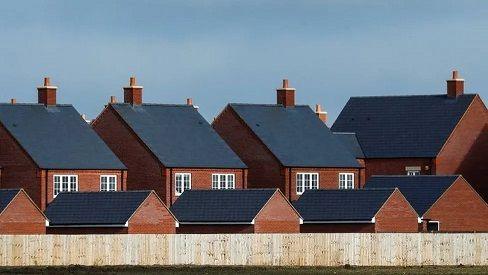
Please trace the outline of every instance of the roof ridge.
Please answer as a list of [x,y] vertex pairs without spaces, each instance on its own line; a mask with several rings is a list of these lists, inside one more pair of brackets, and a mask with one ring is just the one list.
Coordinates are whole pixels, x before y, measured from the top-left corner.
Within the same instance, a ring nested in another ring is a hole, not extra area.
[[[255,106],[272,107],[283,107],[283,105],[281,104],[269,104],[263,103],[265,104],[255,103],[234,103],[230,102],[232,103],[228,103],[228,105],[235,106]],[[297,104],[293,106],[296,107],[310,107],[310,105],[304,104]]]
[[[181,104],[163,103],[144,103],[140,105],[134,105],[137,106],[156,106],[173,107],[194,107],[193,105]],[[125,103],[121,102],[122,103],[109,103],[112,105],[127,105],[131,106],[133,105],[129,103]]]
[[85,191],[67,192],[60,192],[59,194],[67,195],[86,194],[109,194],[132,193],[142,193],[153,192],[153,190],[124,190],[122,191],[109,191],[105,192],[101,191]]
[[[11,104],[13,103],[0,102],[0,105],[15,106],[45,106],[44,104],[40,103],[19,103]],[[71,104],[57,104],[55,105],[50,105],[46,107],[72,107],[75,105]]]
[[[431,97],[436,96],[441,97],[439,96],[444,96],[448,99],[447,94],[403,94],[399,95],[371,95],[357,96],[353,96],[349,98],[377,98],[396,97]],[[478,95],[475,93],[464,93],[464,94],[460,96],[467,96]]]

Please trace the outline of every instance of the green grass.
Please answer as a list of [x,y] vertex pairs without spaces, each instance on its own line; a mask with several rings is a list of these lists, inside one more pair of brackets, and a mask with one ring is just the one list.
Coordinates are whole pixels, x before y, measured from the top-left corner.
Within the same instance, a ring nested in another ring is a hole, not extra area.
[[161,266],[139,267],[94,267],[69,266],[65,267],[17,267],[19,268],[0,267],[0,274],[91,274],[95,273],[114,274],[234,274],[331,274],[406,274],[427,274],[431,275],[440,274],[446,275],[451,274],[488,274],[488,267],[467,267],[463,266],[451,267],[371,267],[272,267],[211,267],[207,266],[203,267],[191,266]]

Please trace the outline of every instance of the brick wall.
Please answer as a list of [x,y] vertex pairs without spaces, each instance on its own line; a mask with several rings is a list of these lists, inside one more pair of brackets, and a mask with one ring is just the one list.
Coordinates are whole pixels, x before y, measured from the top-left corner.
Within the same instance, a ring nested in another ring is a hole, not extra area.
[[375,232],[375,227],[373,223],[335,223],[333,224],[302,224],[300,227],[300,232],[303,233],[371,233]]
[[175,220],[169,211],[165,206],[154,193],[151,193],[147,199],[143,203],[140,207],[134,214],[129,221],[128,234],[163,234],[176,233],[175,224]]
[[438,200],[431,208],[428,212],[424,214],[424,219],[429,219],[440,222],[440,230],[443,232],[488,232],[488,206],[474,190],[468,185],[470,184],[460,177],[455,182]]
[[166,197],[166,189],[164,184],[165,180],[162,175],[161,168],[159,161],[147,148],[125,123],[115,112],[109,104],[92,124],[94,129],[128,169],[127,174],[127,190],[155,190],[167,206],[169,202],[164,199]]
[[175,202],[178,197],[175,194],[175,173],[191,173],[191,189],[212,189],[212,174],[235,174],[235,189],[245,189],[246,177],[245,169],[206,169],[184,168],[174,168],[170,169],[170,173],[171,199],[170,198],[171,204]]
[[375,217],[375,232],[395,232],[399,233],[418,232],[418,215],[405,198],[400,192],[399,190],[395,190],[378,212]]
[[255,218],[254,231],[256,233],[300,233],[300,217],[288,202],[286,198],[280,192],[275,192],[274,194]]
[[231,108],[227,106],[217,118],[213,121],[212,126],[216,131],[249,168],[247,182],[249,188],[280,188],[284,194],[286,191],[284,177],[281,165],[269,150],[246,125]]
[[[426,175],[435,174],[435,167],[432,159],[428,158],[395,158],[391,159],[365,159],[366,175],[366,181],[373,175],[406,175],[407,173],[405,169],[408,166],[421,166],[421,175]],[[429,169],[425,169],[427,165]]]
[[4,127],[0,123],[0,166],[2,167],[1,182],[1,188],[23,188],[31,198],[41,209],[45,209],[45,200],[40,198],[44,198],[45,191],[40,184],[40,171],[37,166],[21,147],[13,138]]
[[175,230],[179,234],[214,234],[221,233],[219,234],[244,233],[254,233],[254,226],[250,224],[246,224],[232,225],[231,224],[225,225],[183,225],[179,224],[181,225]]
[[125,172],[118,170],[47,170],[47,177],[42,181],[47,181],[47,203],[50,203],[54,198],[54,175],[78,175],[78,191],[82,192],[87,191],[100,191],[100,175],[117,175],[117,190],[120,191],[125,189]]
[[46,220],[40,211],[24,192],[20,192],[3,212],[0,216],[0,234],[19,234],[23,235],[28,234],[46,234]]
[[293,201],[298,200],[299,196],[296,191],[296,178],[297,173],[319,173],[319,189],[339,189],[339,173],[354,173],[354,189],[358,189],[359,169],[355,168],[292,168],[290,178],[291,179],[290,194],[289,199]]
[[476,96],[472,103],[439,153],[436,159],[436,168],[437,174],[462,174],[473,187],[487,200],[488,200],[488,127],[488,112],[480,97]]

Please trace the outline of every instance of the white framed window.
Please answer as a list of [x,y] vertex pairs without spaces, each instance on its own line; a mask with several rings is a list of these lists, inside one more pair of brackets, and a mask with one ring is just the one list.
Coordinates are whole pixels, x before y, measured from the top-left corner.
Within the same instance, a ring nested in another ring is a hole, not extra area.
[[318,189],[319,187],[319,174],[317,173],[297,173],[296,178],[296,191],[298,195],[300,195],[307,190],[312,189]]
[[416,176],[420,175],[420,171],[416,170],[409,170],[411,171],[407,171],[407,175],[410,176]]
[[233,174],[212,174],[212,189],[235,189],[235,175]]
[[55,198],[60,192],[74,192],[78,191],[78,176],[76,175],[54,175],[53,178],[53,194]]
[[354,189],[354,173],[339,173],[339,189]]
[[185,190],[187,190],[191,189],[191,173],[175,173],[175,195],[178,196],[182,194]]
[[440,222],[438,221],[428,221],[427,224],[427,231],[430,232],[438,232],[440,229]]
[[117,177],[114,175],[101,175],[100,178],[100,191],[117,191]]

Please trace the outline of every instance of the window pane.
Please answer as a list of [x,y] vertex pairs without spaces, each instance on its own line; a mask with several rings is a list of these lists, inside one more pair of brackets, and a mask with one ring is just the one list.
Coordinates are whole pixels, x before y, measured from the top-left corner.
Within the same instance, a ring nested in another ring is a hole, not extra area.
[[318,189],[318,174],[312,174],[311,177],[311,189]]
[[214,175],[216,174],[212,175],[212,188],[214,189],[218,189],[219,185],[218,179],[218,175]]
[[308,174],[304,174],[304,190],[306,190],[310,189],[310,176],[312,175]]
[[228,183],[227,185],[228,189],[235,189],[234,176],[235,175],[232,174],[228,175]]
[[69,177],[67,176],[63,176],[62,179],[61,192],[65,192],[69,191],[69,180],[68,182]]
[[177,194],[181,194],[183,190],[182,189],[182,178],[181,174],[176,174],[175,177],[175,189]]
[[343,174],[339,174],[339,189],[345,189],[345,175]]
[[112,176],[110,177],[109,178],[109,191],[116,191],[117,187],[116,189],[116,176]]
[[225,189],[226,187],[226,175],[220,175],[220,183],[219,188],[221,189]]
[[101,191],[107,191],[107,178],[106,176],[102,176],[101,179]]
[[73,176],[71,176],[70,179],[70,191],[73,192],[74,192],[78,190],[77,185],[77,177]]
[[54,195],[57,196],[55,195],[59,194],[60,190],[60,178],[59,176],[55,176],[54,179]]
[[299,194],[303,193],[303,174],[297,174],[297,193]]
[[190,183],[190,174],[184,174],[184,190],[189,190],[191,188]]

